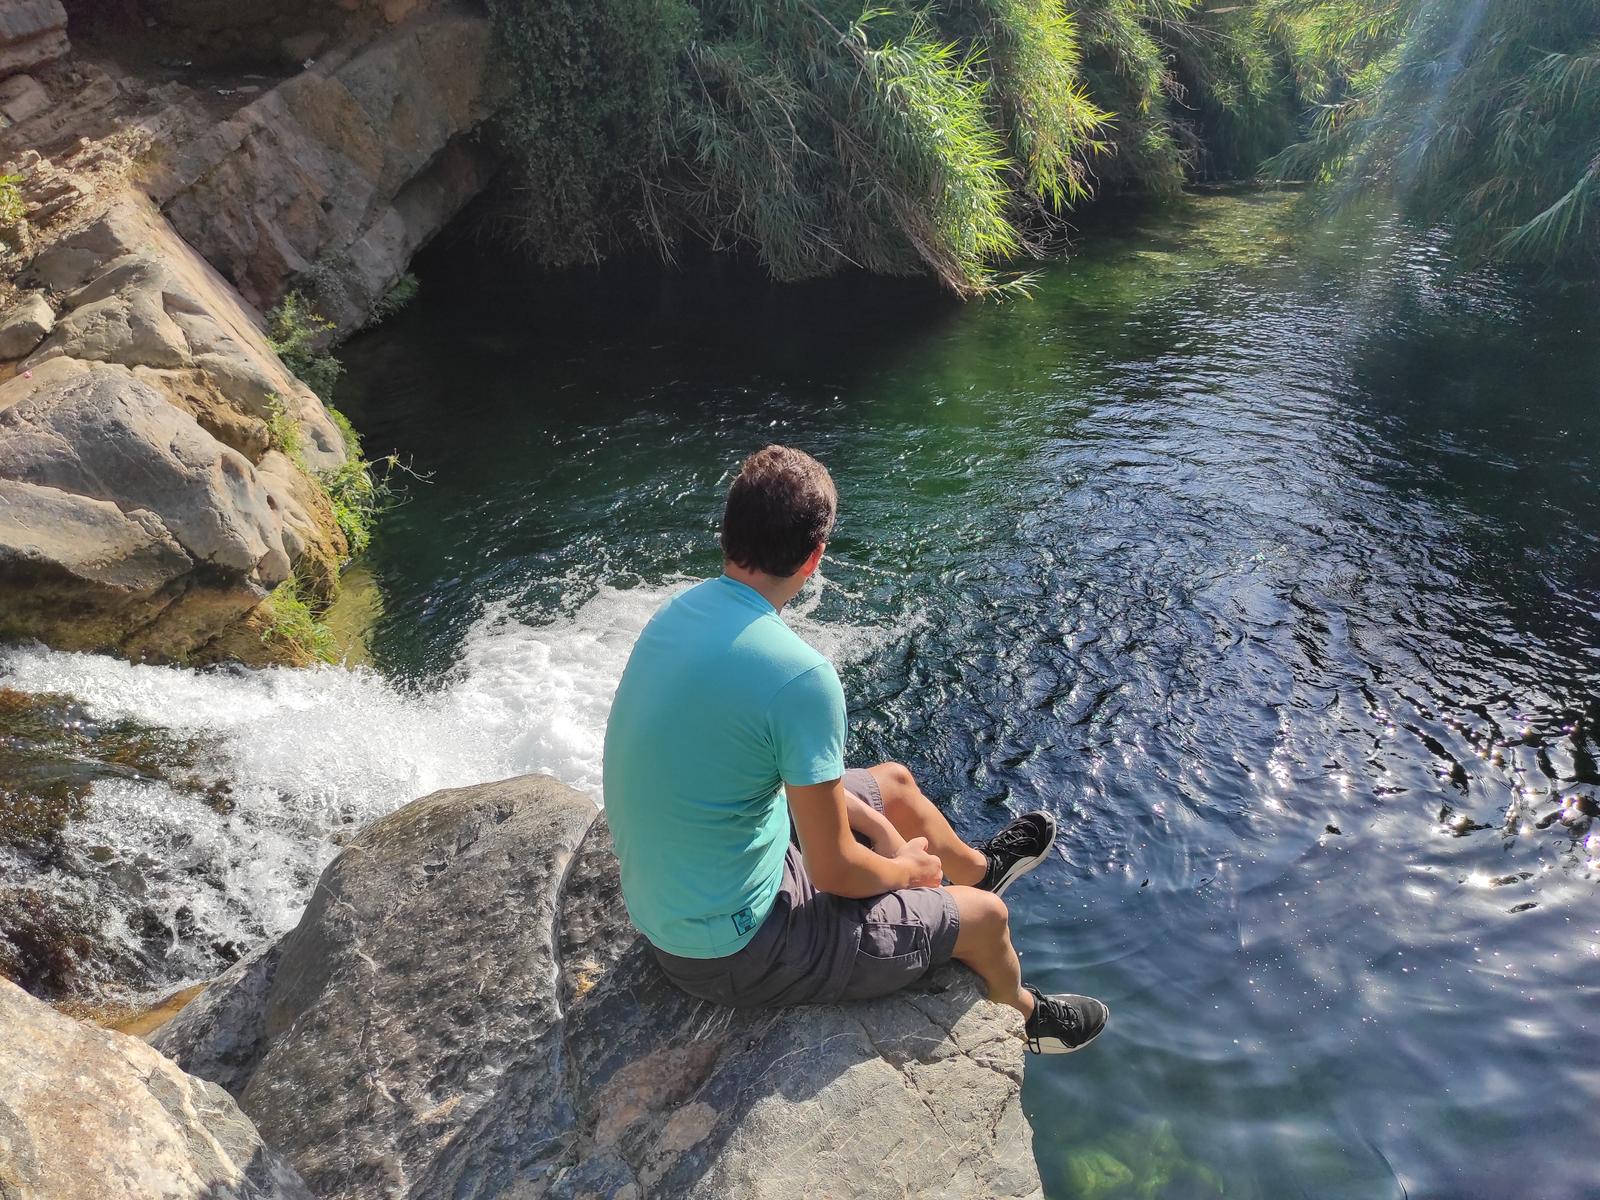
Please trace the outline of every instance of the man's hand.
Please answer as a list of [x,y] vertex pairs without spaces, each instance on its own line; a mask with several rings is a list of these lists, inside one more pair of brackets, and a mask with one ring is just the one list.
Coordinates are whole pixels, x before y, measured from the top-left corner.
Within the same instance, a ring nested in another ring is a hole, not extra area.
[[903,848],[894,856],[899,861],[905,862],[911,871],[909,887],[938,887],[942,883],[943,871],[941,860],[928,852],[928,840],[924,837],[917,837],[903,844]]
[[[936,886],[941,879],[942,865],[936,857],[927,853],[925,838],[901,845],[893,856],[880,854],[855,841],[851,818],[851,795],[838,779],[822,784],[785,786],[808,874],[819,890],[847,898],[865,898],[912,886]],[[868,819],[862,826],[868,837],[882,836],[881,830]],[[860,807],[884,827],[889,822],[863,803]]]

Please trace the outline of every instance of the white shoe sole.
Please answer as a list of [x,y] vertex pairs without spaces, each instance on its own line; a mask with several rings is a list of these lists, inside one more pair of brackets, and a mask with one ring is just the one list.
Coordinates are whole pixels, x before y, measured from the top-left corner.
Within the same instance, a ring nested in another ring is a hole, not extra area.
[[1030,858],[1018,859],[1008,870],[994,889],[994,895],[1001,896],[1017,880],[1034,869],[1048,857],[1056,838],[1057,830],[1056,822],[1051,818],[1049,839],[1040,853]]

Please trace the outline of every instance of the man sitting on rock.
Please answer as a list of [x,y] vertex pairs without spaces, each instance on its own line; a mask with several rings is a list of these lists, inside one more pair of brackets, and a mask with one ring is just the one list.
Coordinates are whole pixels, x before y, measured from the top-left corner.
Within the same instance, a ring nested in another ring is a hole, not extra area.
[[[798,450],[770,445],[747,459],[728,494],[722,525],[723,574],[676,595],[654,615],[631,653],[612,706],[604,748],[604,793],[630,919],[649,941],[668,977],[692,996],[731,1006],[768,1007],[883,997],[954,957],[983,978],[989,998],[1023,1013],[1029,1048],[1036,1053],[1071,1053],[1099,1035],[1110,1013],[1101,1001],[1078,995],[1046,996],[1022,982],[1001,893],[1046,858],[1055,837],[1055,821],[1043,811],[1024,814],[977,847],[964,843],[902,765],[845,770],[846,708],[841,684],[831,663],[797,636],[777,615],[817,569],[838,509],[835,486],[823,465]],[[791,814],[800,849],[790,846]]]

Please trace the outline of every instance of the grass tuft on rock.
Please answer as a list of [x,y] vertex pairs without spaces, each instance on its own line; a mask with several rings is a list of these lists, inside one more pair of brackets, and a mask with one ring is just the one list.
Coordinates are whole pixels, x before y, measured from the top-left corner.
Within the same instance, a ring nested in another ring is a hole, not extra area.
[[[313,470],[304,457],[302,428],[281,397],[271,399],[266,420],[270,445],[288,457],[321,490],[346,544],[346,562],[368,551],[377,519],[393,500],[389,484],[363,452],[360,437],[350,420],[331,403],[333,388],[344,367],[323,348],[334,327],[297,292],[292,292],[269,314],[270,344],[287,366],[320,397],[343,442],[347,461],[329,470]],[[336,638],[318,618],[332,591],[331,583],[320,595],[299,572],[275,588],[258,610],[253,621],[267,660],[301,664],[337,661]],[[395,285],[375,313],[375,320],[398,310],[417,292],[416,280],[407,274]],[[233,652],[250,661],[257,656],[246,646],[234,645]]]
[[[266,422],[271,446],[283,453],[322,488],[348,546],[349,557],[357,557],[369,548],[377,518],[393,499],[387,479],[378,475],[375,464],[365,456],[359,435],[347,417],[332,404],[333,387],[344,368],[334,356],[318,348],[334,326],[312,308],[300,292],[292,292],[269,314],[270,344],[290,369],[319,395],[330,418],[339,430],[348,460],[332,470],[313,471],[303,457],[301,428],[280,397],[271,401]],[[393,287],[374,313],[377,321],[405,306],[419,288],[415,276],[406,275]]]
[[23,177],[17,174],[0,174],[0,225],[15,225],[24,220],[27,214],[27,207],[20,189]]
[[332,663],[337,661],[337,649],[333,635],[325,625],[318,620],[299,580],[292,577],[275,587],[263,604],[261,616],[264,623],[260,636],[261,644],[272,653],[273,658],[301,665],[317,662]]
[[290,414],[284,401],[279,396],[269,397],[266,423],[270,448],[282,453],[298,465],[303,465],[302,450],[302,432],[296,419]]
[[301,292],[292,291],[268,313],[268,341],[271,348],[291,371],[326,403],[330,402],[338,379],[343,372],[343,364],[327,349],[336,326],[317,312]]
[[368,320],[368,325],[377,325],[398,313],[410,304],[420,290],[420,283],[416,276],[408,272],[400,277],[373,305]]

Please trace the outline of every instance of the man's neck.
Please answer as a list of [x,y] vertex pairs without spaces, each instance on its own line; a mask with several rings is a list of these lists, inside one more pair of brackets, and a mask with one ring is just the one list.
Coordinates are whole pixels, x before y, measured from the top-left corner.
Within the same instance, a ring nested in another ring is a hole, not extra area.
[[723,573],[728,577],[753,589],[765,598],[778,611],[799,593],[805,582],[804,576],[778,577],[744,567],[725,559]]

